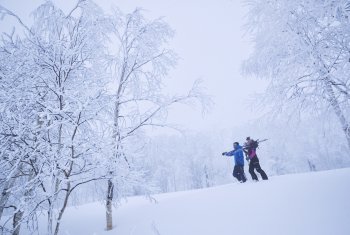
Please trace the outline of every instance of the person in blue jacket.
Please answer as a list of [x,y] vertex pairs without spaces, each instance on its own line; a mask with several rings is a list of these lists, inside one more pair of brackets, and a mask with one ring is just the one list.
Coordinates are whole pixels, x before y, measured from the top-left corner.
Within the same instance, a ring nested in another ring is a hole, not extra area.
[[222,155],[225,156],[234,156],[234,166],[233,175],[239,182],[243,183],[247,181],[244,171],[244,157],[242,145],[241,147],[238,142],[234,142],[233,144],[234,150],[233,150],[229,152],[223,152]]

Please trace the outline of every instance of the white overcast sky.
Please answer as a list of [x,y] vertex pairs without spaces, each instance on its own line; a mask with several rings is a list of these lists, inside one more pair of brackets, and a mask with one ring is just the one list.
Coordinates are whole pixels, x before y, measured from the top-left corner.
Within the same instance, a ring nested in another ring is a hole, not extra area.
[[[125,12],[129,12],[138,7],[143,8],[148,18],[155,18],[162,17],[176,32],[170,46],[180,57],[177,67],[169,73],[168,86],[175,92],[184,92],[190,88],[195,79],[202,78],[208,94],[212,97],[215,104],[209,113],[203,117],[199,108],[193,110],[184,106],[173,108],[169,113],[168,122],[180,124],[186,129],[197,130],[229,129],[236,126],[240,126],[248,120],[253,119],[258,116],[256,111],[252,112],[249,100],[254,93],[263,91],[265,85],[264,81],[251,78],[244,78],[240,73],[241,62],[248,57],[252,49],[248,37],[243,37],[244,31],[243,27],[245,13],[244,0],[134,0],[94,0],[107,11],[113,5],[118,7]],[[25,20],[29,19],[30,12],[44,0],[32,0],[28,1],[18,0],[0,0],[0,4],[15,12]],[[74,5],[76,1],[70,0],[56,0],[57,4],[67,9]],[[9,25],[0,22],[1,31]]]

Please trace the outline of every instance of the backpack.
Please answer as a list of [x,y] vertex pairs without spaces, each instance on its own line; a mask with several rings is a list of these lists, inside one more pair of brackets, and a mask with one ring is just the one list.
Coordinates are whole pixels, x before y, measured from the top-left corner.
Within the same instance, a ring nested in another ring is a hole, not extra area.
[[251,147],[255,149],[258,148],[259,144],[258,140],[252,140],[251,145]]

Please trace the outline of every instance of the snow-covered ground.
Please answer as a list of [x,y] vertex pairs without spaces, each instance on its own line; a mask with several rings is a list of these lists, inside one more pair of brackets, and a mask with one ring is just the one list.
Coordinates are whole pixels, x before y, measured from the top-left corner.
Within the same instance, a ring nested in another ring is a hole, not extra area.
[[114,213],[115,228],[111,231],[104,231],[105,221],[105,213],[103,205],[99,203],[88,204],[78,207],[68,208],[64,217],[60,234],[69,235],[186,235],[212,235],[217,234],[222,235],[243,234],[296,235],[346,235],[350,234],[350,168],[311,173],[288,175],[272,177],[267,181],[254,182],[250,181],[244,184],[234,183],[205,189],[155,195],[156,203],[142,197],[132,197],[122,204]]

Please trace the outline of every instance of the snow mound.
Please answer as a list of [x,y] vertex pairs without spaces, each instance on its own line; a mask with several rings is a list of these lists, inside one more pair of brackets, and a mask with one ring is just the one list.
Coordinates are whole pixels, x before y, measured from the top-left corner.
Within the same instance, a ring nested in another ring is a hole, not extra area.
[[212,235],[216,234],[225,235],[239,234],[244,235],[257,234],[282,235],[308,235],[312,234],[323,235],[333,234],[342,235],[350,235],[350,187],[350,168],[327,171],[271,177],[268,181],[253,182],[249,181],[244,184],[234,183],[216,187],[197,190],[155,195],[156,203],[141,197],[131,197],[114,212],[114,229],[108,232],[103,230],[105,215],[104,206],[99,203],[88,204],[78,207],[69,207],[64,217],[60,234],[71,235],[160,235]]

